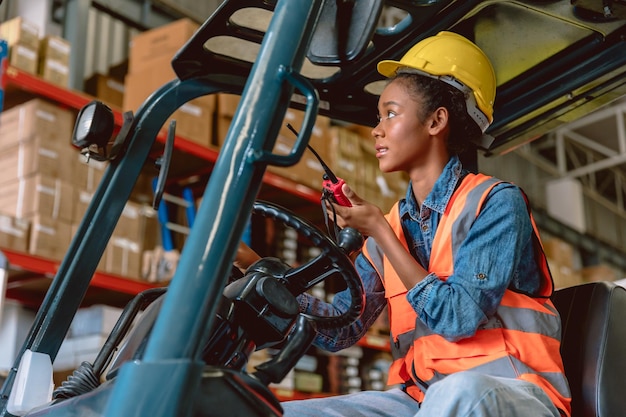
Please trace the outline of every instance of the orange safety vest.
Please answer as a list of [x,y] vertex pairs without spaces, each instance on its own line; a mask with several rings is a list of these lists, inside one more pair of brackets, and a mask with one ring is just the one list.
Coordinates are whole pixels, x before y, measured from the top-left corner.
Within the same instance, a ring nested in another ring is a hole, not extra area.
[[[388,303],[393,361],[389,371],[388,385],[407,383],[407,393],[421,403],[428,386],[452,373],[469,370],[500,376],[508,376],[533,382],[541,387],[564,414],[569,416],[571,399],[560,353],[561,328],[559,315],[549,298],[553,291],[553,283],[534,220],[528,211],[533,226],[536,258],[544,278],[538,295],[527,295],[507,289],[495,315],[472,336],[452,343],[427,328],[407,300],[407,290],[389,261],[373,239],[368,239],[362,251],[382,278]],[[486,197],[499,180],[480,174],[468,174],[451,197],[435,233],[428,272],[433,273],[444,281],[453,273],[456,250],[465,238]],[[398,202],[386,217],[399,239],[408,250],[399,215]]]

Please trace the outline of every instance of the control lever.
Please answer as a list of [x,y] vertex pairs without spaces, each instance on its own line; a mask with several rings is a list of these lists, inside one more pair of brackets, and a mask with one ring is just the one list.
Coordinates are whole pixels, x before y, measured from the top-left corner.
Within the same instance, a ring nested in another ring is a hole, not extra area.
[[169,126],[163,155],[159,158],[156,163],[160,171],[158,177],[155,189],[152,207],[156,210],[158,210],[163,194],[173,152],[175,135],[176,121],[172,120]]
[[289,372],[306,352],[315,338],[317,332],[313,323],[303,315],[299,315],[296,320],[293,330],[280,351],[272,359],[257,366],[253,375],[266,385],[281,382]]

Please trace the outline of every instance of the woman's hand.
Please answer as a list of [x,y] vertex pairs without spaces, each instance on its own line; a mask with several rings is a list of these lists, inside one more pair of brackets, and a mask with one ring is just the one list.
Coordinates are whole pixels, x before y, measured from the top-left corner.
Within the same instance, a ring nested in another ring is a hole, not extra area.
[[342,190],[351,203],[353,207],[346,207],[335,204],[333,206],[337,215],[337,224],[341,227],[352,227],[358,230],[361,234],[374,238],[393,266],[405,287],[409,289],[422,280],[428,273],[412,256],[403,245],[394,232],[380,208],[362,199],[348,186],[344,184]]
[[[371,236],[375,238],[378,234],[382,233],[384,229],[390,229],[381,209],[375,205],[361,198],[345,183],[341,189],[345,196],[350,200],[352,207],[341,206],[337,204],[333,204],[334,210],[337,216],[337,225],[342,228],[351,227],[357,230],[364,236]],[[332,215],[332,208],[326,209],[331,217]]]
[[244,243],[240,242],[235,258],[234,265],[244,274],[248,267],[261,258],[257,253]]

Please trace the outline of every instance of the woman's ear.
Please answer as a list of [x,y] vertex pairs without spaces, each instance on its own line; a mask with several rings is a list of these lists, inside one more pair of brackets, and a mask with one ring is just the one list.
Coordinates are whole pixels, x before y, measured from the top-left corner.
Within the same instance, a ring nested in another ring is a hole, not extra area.
[[448,119],[449,115],[448,110],[444,107],[438,107],[431,115],[430,120],[429,133],[434,136],[441,133],[445,129],[448,127]]

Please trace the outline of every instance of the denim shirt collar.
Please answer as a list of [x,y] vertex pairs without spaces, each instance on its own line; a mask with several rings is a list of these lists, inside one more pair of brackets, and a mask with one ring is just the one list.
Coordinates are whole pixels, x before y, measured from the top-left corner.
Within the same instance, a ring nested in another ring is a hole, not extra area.
[[431,210],[442,214],[459,182],[460,179],[463,175],[463,168],[458,156],[453,155],[450,159],[420,208],[416,201],[413,193],[411,184],[409,184],[406,194],[404,204],[400,204],[400,214],[401,218],[408,214],[414,219],[420,219],[424,213]]

